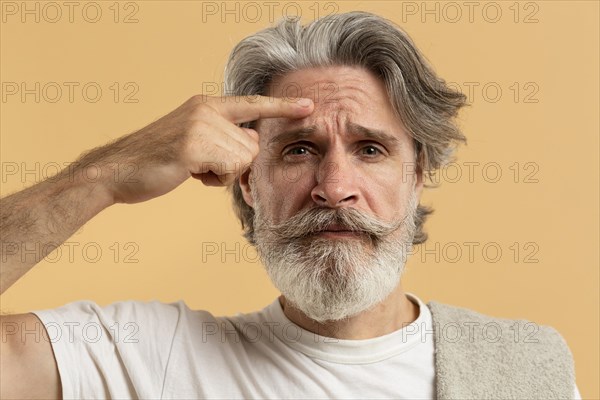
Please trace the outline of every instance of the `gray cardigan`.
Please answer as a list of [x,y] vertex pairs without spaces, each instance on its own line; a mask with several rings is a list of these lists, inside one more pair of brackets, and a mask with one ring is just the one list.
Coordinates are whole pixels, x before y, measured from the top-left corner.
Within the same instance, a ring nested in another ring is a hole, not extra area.
[[427,304],[432,313],[435,351],[436,385],[437,399],[573,399],[575,385],[573,357],[565,341],[555,329],[547,326],[541,326],[526,320],[517,320],[493,318],[468,309],[439,303],[432,301]]

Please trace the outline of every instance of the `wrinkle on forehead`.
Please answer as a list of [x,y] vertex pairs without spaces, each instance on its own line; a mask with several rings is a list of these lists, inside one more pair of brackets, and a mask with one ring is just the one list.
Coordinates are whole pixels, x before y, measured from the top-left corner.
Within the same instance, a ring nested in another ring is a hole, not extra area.
[[344,104],[334,103],[330,106],[322,106],[317,109],[310,115],[301,119],[293,120],[282,118],[275,118],[262,121],[261,126],[256,126],[259,133],[261,142],[267,142],[271,143],[277,136],[286,131],[306,131],[305,134],[341,134],[345,132],[347,124],[354,123],[362,119],[357,116],[357,112],[361,107],[359,104],[343,99]]
[[268,95],[279,97],[311,97],[315,103],[326,103],[348,98],[360,102],[372,100],[376,97],[378,101],[388,102],[385,86],[382,81],[374,76],[372,72],[362,67],[338,66],[330,66],[293,71],[285,75],[274,78],[267,88]]
[[365,68],[345,66],[331,66],[294,71],[282,76],[275,78],[268,88],[269,95],[279,97],[307,97],[313,99],[315,106],[314,112],[305,118],[297,120],[292,120],[281,118],[275,118],[258,121],[256,127],[262,135],[270,136],[269,133],[280,131],[286,128],[297,128],[302,126],[339,124],[343,121],[362,122],[375,128],[382,128],[381,124],[394,124],[395,116],[388,98],[383,82]]

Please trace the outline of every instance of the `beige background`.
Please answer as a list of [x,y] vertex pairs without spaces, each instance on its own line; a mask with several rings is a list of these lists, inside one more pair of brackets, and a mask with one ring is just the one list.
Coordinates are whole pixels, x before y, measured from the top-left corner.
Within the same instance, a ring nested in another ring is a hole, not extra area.
[[[431,241],[410,259],[404,281],[405,289],[428,301],[433,299],[501,317],[525,318],[560,330],[574,353],[578,385],[584,398],[599,398],[598,124],[598,1],[569,1],[476,3],[471,16],[463,3],[426,3],[432,13],[424,13],[422,2],[347,2],[296,2],[304,20],[333,11],[368,10],[385,16],[404,26],[443,78],[470,92],[472,105],[460,118],[470,144],[459,151],[456,167],[446,171],[441,187],[425,192],[424,201],[437,209],[427,226]],[[178,106],[189,97],[202,91],[204,82],[221,82],[223,65],[232,46],[242,38],[270,24],[267,5],[257,1],[263,16],[241,3],[227,2],[233,14],[220,15],[221,2],[159,1],[77,3],[70,22],[67,7],[59,17],[54,6],[44,2],[26,2],[30,10],[39,7],[39,23],[35,14],[22,15],[21,2],[2,2],[1,79],[3,83],[1,118],[2,196],[17,191],[55,171],[55,165],[72,161],[83,151],[140,128]],[[191,308],[207,309],[216,314],[248,312],[269,304],[277,294],[243,238],[224,189],[204,188],[199,181],[190,180],[170,194],[139,205],[118,205],[105,210],[70,239],[72,254],[65,248],[50,261],[43,261],[1,297],[2,312],[16,313],[59,306],[74,300],[90,299],[102,304],[127,299],[173,301],[184,299]],[[11,95],[12,82],[32,88],[40,81],[39,104],[32,95]],[[87,101],[81,88],[92,81],[102,89],[102,97],[95,103],[93,86],[88,84]],[[274,16],[298,14],[294,9],[277,2]],[[125,102],[125,95],[137,88],[137,103]],[[77,82],[71,103],[66,82]],[[103,11],[97,22],[93,21],[97,7]],[[56,85],[63,87],[62,96],[57,97]],[[114,81],[120,88],[116,103]],[[23,179],[24,169],[34,170]],[[218,12],[209,16],[202,9]]]

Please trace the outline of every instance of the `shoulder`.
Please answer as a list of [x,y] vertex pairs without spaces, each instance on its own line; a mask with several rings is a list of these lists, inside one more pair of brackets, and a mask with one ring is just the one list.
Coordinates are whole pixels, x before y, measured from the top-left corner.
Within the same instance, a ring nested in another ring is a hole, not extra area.
[[204,315],[204,319],[209,319],[213,316],[205,311],[196,312],[189,309],[183,301],[167,303],[154,300],[150,301],[130,300],[114,302],[106,305],[101,305],[94,301],[88,300],[80,300],[65,304],[56,308],[32,311],[41,321],[46,328],[50,338],[71,338],[72,342],[81,341],[81,345],[90,346],[90,336],[92,344],[105,339],[113,344],[125,343],[129,342],[150,343],[157,341],[169,342],[179,329],[188,325],[192,315]]
[[[440,334],[444,333],[451,334],[450,330],[458,330],[462,333],[473,335],[480,334],[480,338],[489,342],[544,344],[557,346],[569,352],[568,347],[564,339],[556,329],[550,326],[538,324],[530,320],[524,319],[512,319],[495,317],[462,307],[432,301],[427,304],[431,312],[435,328]],[[471,342],[476,338],[469,338]]]
[[56,308],[33,311],[45,326],[54,354],[61,379],[64,398],[83,398],[108,397],[129,398],[133,397],[148,398],[156,398],[160,395],[166,370],[171,354],[171,350],[181,323],[182,316],[187,308],[183,302],[165,303],[158,301],[143,301],[131,300],[114,302],[103,306],[92,300],[81,300],[68,303]]
[[88,319],[91,320],[100,320],[105,323],[111,320],[123,321],[128,320],[129,322],[150,320],[157,321],[176,318],[181,312],[187,308],[184,302],[168,303],[163,303],[156,300],[148,301],[143,301],[131,300],[114,302],[106,305],[101,305],[94,301],[88,300],[81,300],[68,303],[56,308],[32,311],[37,316],[61,320],[66,318],[84,321]]
[[488,397],[495,393],[495,397],[508,398],[569,398],[573,396],[574,378],[574,367],[572,354],[564,339],[556,329],[524,319],[510,319],[493,317],[469,309],[432,301],[427,303],[432,315],[437,378],[440,393],[444,393],[448,398],[465,397]]

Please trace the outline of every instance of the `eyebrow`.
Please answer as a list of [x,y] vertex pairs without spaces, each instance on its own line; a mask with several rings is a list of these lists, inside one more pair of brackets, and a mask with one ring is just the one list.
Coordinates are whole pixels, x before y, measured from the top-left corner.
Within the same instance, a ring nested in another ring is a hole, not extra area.
[[275,146],[279,144],[295,140],[303,139],[310,136],[317,131],[317,126],[308,126],[310,127],[305,127],[284,132],[275,136],[268,142],[268,146]]
[[[365,127],[354,123],[348,122],[346,125],[346,131],[351,134],[356,135],[361,135],[366,137],[372,139],[388,143],[394,146],[400,146],[401,144],[399,138],[384,131]],[[275,136],[268,142],[268,146],[275,146],[279,144],[291,141],[303,139],[308,137],[315,133],[318,130],[316,126],[311,126],[307,127],[304,127],[284,132]]]
[[384,131],[365,127],[360,125],[349,122],[346,126],[347,131],[352,134],[362,135],[366,137],[380,141],[389,143],[394,146],[401,146],[401,141],[397,136],[390,134]]

